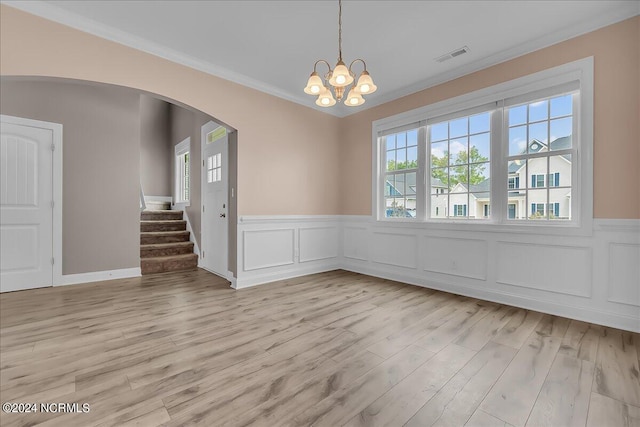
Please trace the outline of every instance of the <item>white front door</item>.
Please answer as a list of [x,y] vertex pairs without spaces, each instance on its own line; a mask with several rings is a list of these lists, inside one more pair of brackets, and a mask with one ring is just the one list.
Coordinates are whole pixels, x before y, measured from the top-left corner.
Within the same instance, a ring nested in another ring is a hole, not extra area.
[[202,127],[202,142],[203,146],[202,155],[203,162],[202,185],[202,198],[203,210],[202,214],[201,257],[201,267],[223,277],[227,277],[228,273],[228,143],[228,137],[226,129],[213,122],[209,122]]
[[54,141],[53,129],[42,127],[35,120],[31,126],[28,120],[2,116],[0,128],[0,243],[0,292],[52,286],[53,278],[53,154],[52,148]]

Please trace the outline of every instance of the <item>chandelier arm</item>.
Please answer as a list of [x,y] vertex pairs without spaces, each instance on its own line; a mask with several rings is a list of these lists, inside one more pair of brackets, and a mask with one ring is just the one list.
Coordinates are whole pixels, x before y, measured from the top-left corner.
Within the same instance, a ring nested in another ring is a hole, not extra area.
[[316,68],[318,63],[324,63],[328,68],[330,73],[332,70],[330,64],[325,60],[321,59],[319,60],[317,60],[314,64],[314,72],[317,72]]
[[366,62],[362,59],[358,58],[352,61],[349,66],[349,71],[352,72],[352,67],[357,61],[362,62],[364,69],[364,71],[368,71],[367,70]]

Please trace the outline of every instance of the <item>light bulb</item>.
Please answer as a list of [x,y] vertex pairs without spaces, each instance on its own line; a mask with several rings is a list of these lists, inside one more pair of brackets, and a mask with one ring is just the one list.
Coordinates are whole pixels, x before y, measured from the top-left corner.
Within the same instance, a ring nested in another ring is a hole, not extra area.
[[321,101],[322,104],[327,105],[330,103],[330,99],[326,98],[322,98]]
[[313,85],[315,86],[311,86],[310,91],[314,94],[315,94],[319,93],[321,88],[317,85]]
[[361,94],[362,93],[368,93],[370,89],[370,86],[367,84],[362,84],[360,87]]
[[346,77],[343,75],[338,75],[336,78],[336,83],[343,85],[346,81]]
[[353,105],[357,105],[358,103],[358,99],[354,98],[352,98],[351,97],[350,102]]

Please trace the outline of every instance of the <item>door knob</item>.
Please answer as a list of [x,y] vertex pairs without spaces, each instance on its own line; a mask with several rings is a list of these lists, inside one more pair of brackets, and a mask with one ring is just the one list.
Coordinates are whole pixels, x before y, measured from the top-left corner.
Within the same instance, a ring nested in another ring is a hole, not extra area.
[[218,216],[221,218],[225,218],[226,216],[226,214],[224,213],[222,213]]

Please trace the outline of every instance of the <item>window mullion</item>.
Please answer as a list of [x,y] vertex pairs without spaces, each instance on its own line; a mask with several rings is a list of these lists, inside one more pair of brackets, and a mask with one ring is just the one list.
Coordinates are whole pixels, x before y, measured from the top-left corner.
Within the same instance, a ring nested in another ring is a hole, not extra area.
[[430,172],[428,152],[428,139],[426,129],[426,125],[425,125],[418,128],[418,165],[416,195],[417,206],[416,207],[417,218],[422,221],[424,221],[429,217],[430,207],[430,195],[426,193],[430,193],[428,176]]
[[491,161],[490,165],[491,183],[491,208],[490,217],[492,222],[499,223],[504,222],[506,217],[507,203],[508,171],[507,165],[508,145],[508,138],[504,137],[508,134],[508,128],[502,100],[493,112],[491,120]]

